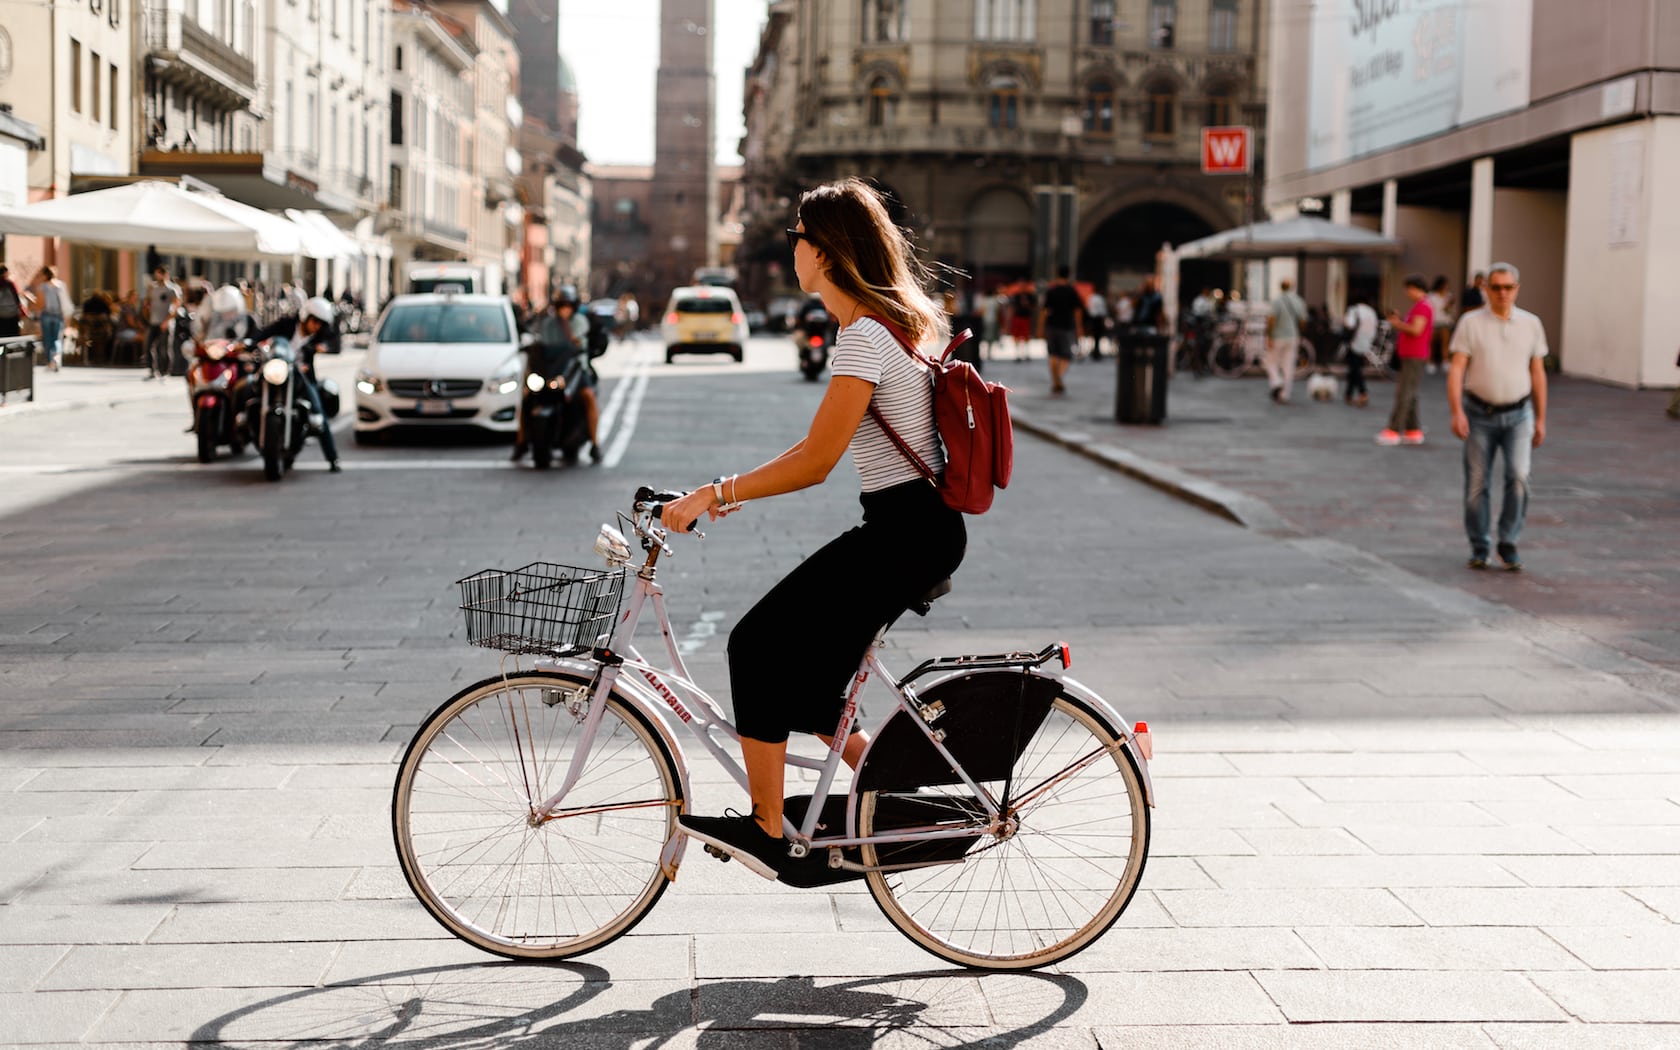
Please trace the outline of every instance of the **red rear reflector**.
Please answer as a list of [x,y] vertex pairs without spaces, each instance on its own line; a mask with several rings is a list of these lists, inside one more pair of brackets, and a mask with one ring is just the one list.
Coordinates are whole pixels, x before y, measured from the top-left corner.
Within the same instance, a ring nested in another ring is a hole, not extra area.
[[1066,669],[1071,666],[1071,654],[1069,646],[1065,643],[1060,645],[1060,659],[1063,667]]
[[812,347],[820,347],[823,342],[823,338],[820,336],[811,336],[809,339],[809,345]]
[[1140,721],[1135,724],[1134,731],[1134,737],[1138,750],[1146,761],[1152,760],[1152,740],[1148,724],[1144,721]]

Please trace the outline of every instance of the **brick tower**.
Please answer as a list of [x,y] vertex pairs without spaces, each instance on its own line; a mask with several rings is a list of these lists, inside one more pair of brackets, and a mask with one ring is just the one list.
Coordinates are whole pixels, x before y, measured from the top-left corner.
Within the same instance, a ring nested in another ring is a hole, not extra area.
[[690,283],[696,268],[717,263],[716,218],[718,199],[715,159],[715,83],[712,58],[714,0],[661,0],[661,46],[656,88],[656,139],[650,214],[649,261],[656,287],[637,289],[643,300],[661,310],[672,288]]

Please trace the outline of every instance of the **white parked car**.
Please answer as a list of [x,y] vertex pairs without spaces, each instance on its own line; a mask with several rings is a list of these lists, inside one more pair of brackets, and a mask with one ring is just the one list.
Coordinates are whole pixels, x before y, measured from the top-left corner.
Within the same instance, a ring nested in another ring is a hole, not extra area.
[[445,293],[403,294],[391,300],[374,329],[357,383],[355,437],[360,444],[374,441],[395,428],[408,427],[469,426],[507,434],[516,432],[524,364],[520,336],[509,300],[505,296]]
[[662,333],[666,348],[665,360],[669,364],[677,353],[727,353],[737,362],[741,362],[749,334],[746,315],[733,289],[713,286],[679,287],[673,292],[663,318]]

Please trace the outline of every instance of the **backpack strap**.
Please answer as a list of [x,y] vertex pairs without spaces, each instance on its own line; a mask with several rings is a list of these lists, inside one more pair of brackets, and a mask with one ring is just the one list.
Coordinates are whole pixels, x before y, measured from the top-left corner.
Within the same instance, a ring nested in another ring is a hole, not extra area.
[[[871,400],[868,413],[904,456],[926,480],[938,487],[938,476],[891,426]],[[866,316],[876,321],[886,329],[912,358],[929,367],[931,373],[937,374],[938,364],[918,352],[911,344],[905,332],[893,322],[880,316],[871,314]],[[963,339],[971,335],[965,330]]]

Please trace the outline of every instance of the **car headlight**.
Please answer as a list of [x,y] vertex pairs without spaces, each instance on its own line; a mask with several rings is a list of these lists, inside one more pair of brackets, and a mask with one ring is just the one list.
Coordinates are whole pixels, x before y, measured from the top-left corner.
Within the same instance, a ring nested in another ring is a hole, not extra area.
[[508,379],[501,382],[497,387],[498,394],[505,395],[513,392],[518,389],[519,384],[517,379]]
[[533,392],[537,392],[542,390],[545,384],[544,378],[536,373],[530,373],[526,379],[526,384],[529,390]]
[[356,387],[359,392],[370,395],[380,392],[384,389],[383,381],[378,375],[364,368],[357,376]]
[[273,358],[264,363],[261,370],[263,378],[269,383],[275,385],[280,385],[285,383],[289,377],[291,368],[290,362],[279,358]]

